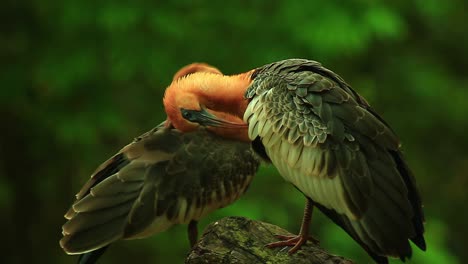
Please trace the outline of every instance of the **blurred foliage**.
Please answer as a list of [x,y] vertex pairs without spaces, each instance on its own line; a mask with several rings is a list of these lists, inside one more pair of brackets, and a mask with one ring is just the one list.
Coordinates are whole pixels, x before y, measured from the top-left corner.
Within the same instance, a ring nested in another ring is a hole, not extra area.
[[[188,63],[202,61],[215,65],[226,73],[239,73],[276,60],[297,57],[317,60],[341,75],[375,107],[400,135],[407,158],[416,175],[425,203],[428,253],[415,250],[414,263],[459,263],[468,258],[466,247],[467,228],[468,144],[468,77],[468,36],[465,24],[468,4],[463,0],[371,1],[209,1],[117,1],[65,0],[21,1],[5,0],[0,3],[0,106],[2,127],[0,141],[0,201],[2,233],[5,241],[2,263],[26,263],[40,261],[44,263],[73,263],[75,258],[65,255],[58,245],[64,214],[80,187],[98,165],[134,137],[160,123],[165,117],[161,101],[165,89],[176,70]],[[284,182],[273,167],[263,168],[245,197],[237,203],[203,220],[201,226],[227,215],[239,215],[270,222],[296,232],[300,225],[304,200],[296,190]],[[122,263],[135,260],[139,263],[181,263],[188,250],[185,227],[180,226],[148,239],[115,243],[102,259],[100,263]],[[354,258],[359,263],[370,262],[365,253],[339,229],[317,213],[311,228],[329,251]]]

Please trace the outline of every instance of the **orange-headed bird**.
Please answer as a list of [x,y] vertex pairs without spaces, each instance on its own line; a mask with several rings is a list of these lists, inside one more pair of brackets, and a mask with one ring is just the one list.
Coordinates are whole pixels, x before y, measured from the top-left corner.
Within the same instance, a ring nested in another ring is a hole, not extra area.
[[[395,133],[370,105],[339,76],[317,62],[303,59],[290,59],[272,63],[238,75],[227,76],[217,72],[196,72],[188,75],[171,84],[166,91],[164,102],[169,121],[177,128],[184,132],[191,131],[202,125],[222,137],[251,142],[257,152],[271,161],[285,180],[291,183],[304,194],[307,200],[302,224],[298,237],[279,237],[280,241],[269,244],[269,247],[293,246],[289,252],[294,254],[308,239],[308,230],[313,207],[316,207],[347,232],[377,263],[388,263],[387,257],[395,257],[404,260],[412,255],[411,241],[422,250],[426,249],[424,237],[424,218],[420,196],[414,178],[401,153],[399,140]],[[234,122],[223,120],[222,115],[227,113],[243,119],[248,126],[248,132],[239,124],[236,130]]]
[[[80,254],[79,263],[94,264],[110,243],[123,239],[143,238],[163,231],[175,224],[188,224],[188,235],[191,246],[195,244],[197,237],[197,220],[217,209],[231,204],[245,192],[259,166],[259,161],[248,143],[218,136],[201,127],[188,133],[183,133],[172,126],[169,122],[165,121],[154,129],[140,136],[99,167],[77,195],[77,199],[65,216],[68,220],[63,226],[63,237],[60,241],[61,246],[67,254]],[[210,72],[219,72],[215,69],[198,63],[195,67],[184,67],[174,77],[175,81],[187,74],[203,71]],[[241,119],[225,114],[221,117],[234,123],[242,123]]]

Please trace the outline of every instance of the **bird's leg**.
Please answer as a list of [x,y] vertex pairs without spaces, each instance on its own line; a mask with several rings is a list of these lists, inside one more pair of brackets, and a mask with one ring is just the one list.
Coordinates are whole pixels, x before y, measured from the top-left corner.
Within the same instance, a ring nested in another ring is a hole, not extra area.
[[299,234],[294,236],[284,235],[275,235],[280,241],[267,244],[266,246],[270,248],[278,247],[293,246],[288,252],[290,254],[294,254],[298,250],[299,250],[301,246],[307,242],[307,240],[312,240],[315,244],[319,241],[309,236],[309,226],[311,221],[313,205],[311,200],[308,197],[305,205],[304,214]]
[[197,224],[198,222],[194,220],[191,220],[188,225],[188,236],[191,248],[193,248],[197,241],[198,237],[198,231]]

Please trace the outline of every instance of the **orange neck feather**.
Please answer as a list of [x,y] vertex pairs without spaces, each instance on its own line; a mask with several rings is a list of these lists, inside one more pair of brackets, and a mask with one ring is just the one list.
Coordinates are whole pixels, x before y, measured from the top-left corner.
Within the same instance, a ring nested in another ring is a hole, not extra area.
[[197,98],[199,103],[205,106],[209,109],[230,113],[240,117],[242,117],[248,103],[244,98],[244,94],[251,82],[250,75],[244,74],[230,76],[206,73],[200,73],[198,74],[192,74],[193,78],[189,77],[181,80],[180,83],[179,90],[181,88],[187,93],[193,94]]
[[[245,73],[237,75],[229,76],[208,72],[196,72],[187,76],[174,81],[166,90],[164,98],[164,106],[170,122],[178,129],[182,131],[190,131],[195,129],[197,125],[189,122],[182,117],[180,110],[182,108],[196,110],[200,110],[201,105],[216,112],[229,114],[224,118],[229,118],[233,121],[237,122],[242,121],[243,115],[249,102],[244,98],[244,94],[251,82],[251,75],[254,71],[250,71]],[[217,128],[208,128],[218,134],[222,134],[222,136],[239,139],[239,131],[235,129]],[[248,136],[241,136],[242,139],[247,140]],[[247,129],[240,129],[245,131],[247,135]]]

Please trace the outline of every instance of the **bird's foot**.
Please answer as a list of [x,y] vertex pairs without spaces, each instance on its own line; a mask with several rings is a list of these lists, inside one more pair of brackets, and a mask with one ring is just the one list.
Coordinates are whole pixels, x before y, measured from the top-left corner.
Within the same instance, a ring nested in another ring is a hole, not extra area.
[[281,247],[292,247],[288,252],[289,255],[293,254],[299,250],[308,240],[313,242],[314,244],[318,244],[319,242],[320,241],[310,236],[309,237],[301,235],[276,235],[274,236],[280,240],[280,241],[267,244],[266,247],[270,248]]

